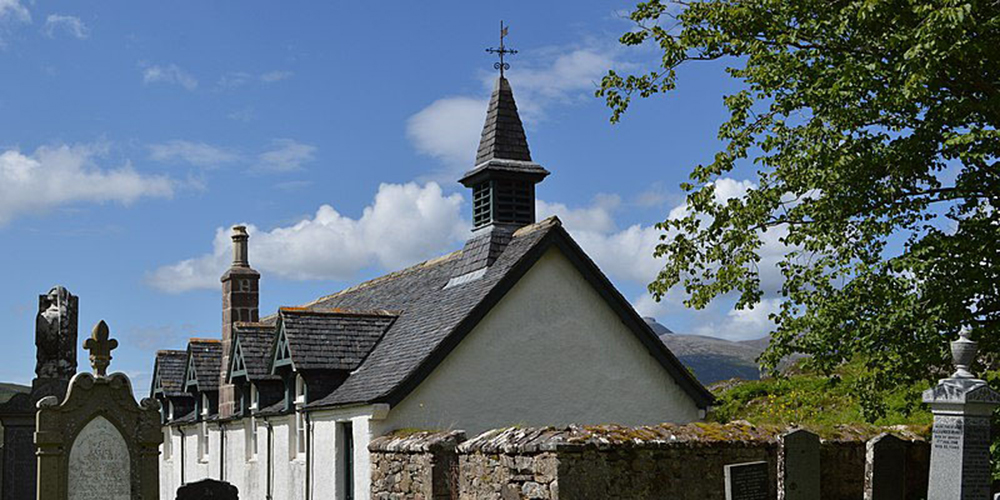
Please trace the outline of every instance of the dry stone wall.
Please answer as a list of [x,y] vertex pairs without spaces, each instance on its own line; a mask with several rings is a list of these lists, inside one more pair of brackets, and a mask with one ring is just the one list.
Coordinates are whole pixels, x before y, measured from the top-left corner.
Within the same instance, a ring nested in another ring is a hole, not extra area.
[[376,500],[412,499],[417,500],[447,500],[453,497],[457,475],[457,461],[456,446],[466,438],[461,431],[447,432],[425,432],[392,434],[374,439],[369,445],[371,456],[371,499]]
[[[467,441],[460,432],[430,433],[388,436],[372,441],[372,498],[381,500],[402,498],[483,500],[488,499],[586,500],[647,499],[700,500],[725,497],[724,467],[731,464],[766,461],[770,480],[769,499],[776,499],[779,437],[787,430],[739,422],[726,425],[696,423],[682,426],[669,424],[642,427],[602,426],[551,428],[505,428],[486,432]],[[821,500],[861,500],[865,482],[866,442],[874,433],[848,430],[822,442],[820,449],[821,473]],[[926,491],[928,445],[919,436],[898,428],[894,432],[907,442],[907,492]]]

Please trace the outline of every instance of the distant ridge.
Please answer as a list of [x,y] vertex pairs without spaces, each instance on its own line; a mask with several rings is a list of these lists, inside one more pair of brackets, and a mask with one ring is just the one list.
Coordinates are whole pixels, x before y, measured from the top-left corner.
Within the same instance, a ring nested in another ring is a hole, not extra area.
[[5,403],[16,394],[21,393],[30,393],[31,388],[26,386],[9,383],[0,383],[0,404]]
[[742,341],[732,341],[706,336],[676,334],[652,318],[642,318],[684,365],[691,369],[696,377],[706,386],[719,381],[737,378],[748,380],[759,380],[760,370],[756,360],[769,343],[771,337]]

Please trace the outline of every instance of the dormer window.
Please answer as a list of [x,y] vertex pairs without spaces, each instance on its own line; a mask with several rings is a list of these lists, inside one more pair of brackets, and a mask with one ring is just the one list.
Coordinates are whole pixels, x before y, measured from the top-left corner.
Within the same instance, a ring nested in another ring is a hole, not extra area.
[[250,411],[255,412],[260,410],[259,403],[259,395],[256,384],[250,384],[250,402],[249,407]]
[[201,404],[200,413],[203,418],[209,417],[211,408],[210,405],[210,401],[208,395],[203,393],[201,396]]

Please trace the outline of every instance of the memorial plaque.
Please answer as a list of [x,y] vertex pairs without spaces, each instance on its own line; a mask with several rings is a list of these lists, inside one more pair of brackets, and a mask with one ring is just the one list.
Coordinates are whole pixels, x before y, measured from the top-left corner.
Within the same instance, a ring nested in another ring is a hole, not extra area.
[[120,432],[104,417],[98,416],[85,426],[75,439],[69,456],[68,477],[68,500],[130,500],[130,460],[128,447]]
[[726,500],[768,500],[769,473],[768,462],[761,461],[728,465],[724,466]]

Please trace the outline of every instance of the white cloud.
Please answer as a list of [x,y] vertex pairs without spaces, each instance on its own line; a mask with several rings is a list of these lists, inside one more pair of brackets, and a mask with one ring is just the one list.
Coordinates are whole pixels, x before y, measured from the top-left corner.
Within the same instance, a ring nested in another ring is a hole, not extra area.
[[267,84],[278,82],[292,77],[294,72],[288,71],[273,71],[267,72],[257,75],[241,71],[225,73],[216,84],[220,87],[227,88],[238,88],[255,81]]
[[[396,269],[438,255],[467,237],[468,223],[459,216],[463,198],[457,194],[445,196],[437,183],[409,184],[382,184],[372,202],[358,219],[346,218],[330,205],[322,205],[314,215],[290,226],[264,231],[249,223],[251,264],[264,274],[297,280],[324,279],[350,279],[367,266],[376,265],[385,269]],[[228,228],[218,228],[214,237],[212,252],[157,269],[147,276],[148,283],[157,289],[174,293],[200,288],[213,289],[218,288],[218,279],[231,262],[231,242]]]
[[452,167],[472,169],[485,117],[488,100],[465,97],[446,97],[438,100],[409,118],[407,124],[407,136],[418,152],[435,158]]
[[256,167],[259,170],[273,172],[288,172],[302,169],[303,164],[313,161],[317,147],[301,143],[291,139],[276,139],[272,141],[271,149],[258,155],[258,163]]
[[179,67],[175,63],[163,66],[159,65],[142,66],[143,81],[147,84],[152,83],[162,83],[179,85],[189,91],[195,90],[198,85],[197,79],[189,73]]
[[769,318],[770,314],[779,312],[781,307],[781,299],[775,298],[766,298],[751,309],[730,309],[721,320],[703,322],[690,333],[732,340],[740,340],[760,338],[768,334],[776,326]]
[[7,21],[27,23],[31,23],[31,16],[29,10],[21,4],[19,0],[0,0],[0,21]]
[[173,195],[174,182],[165,176],[148,176],[137,173],[129,163],[117,168],[100,168],[94,160],[106,154],[106,148],[99,145],[62,145],[40,147],[32,155],[26,155],[16,150],[7,150],[0,154],[0,225],[22,214],[44,211],[63,205],[80,202],[116,202],[127,204],[144,197],[169,197]]
[[[539,51],[535,61],[520,62],[507,72],[522,119],[529,124],[543,120],[550,106],[592,100],[592,93],[604,72],[611,67],[625,68],[630,67],[626,62],[616,60],[616,49],[577,48]],[[471,168],[485,118],[489,94],[495,85],[495,73],[483,73],[483,95],[475,96],[454,96],[438,99],[409,118],[407,122],[407,136],[418,152],[442,161],[447,168],[454,170]]]
[[201,168],[212,168],[236,161],[240,158],[239,154],[233,151],[201,142],[197,142],[182,140],[173,140],[164,143],[149,145],[150,158],[156,161],[163,162],[181,161]]
[[55,14],[51,14],[47,18],[42,30],[45,35],[51,38],[55,36],[56,31],[62,31],[78,39],[85,39],[89,37],[90,30],[80,19],[74,16]]

